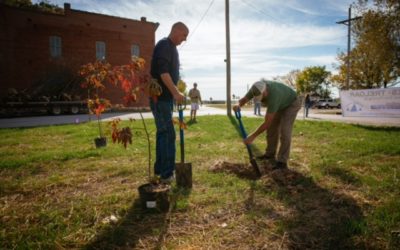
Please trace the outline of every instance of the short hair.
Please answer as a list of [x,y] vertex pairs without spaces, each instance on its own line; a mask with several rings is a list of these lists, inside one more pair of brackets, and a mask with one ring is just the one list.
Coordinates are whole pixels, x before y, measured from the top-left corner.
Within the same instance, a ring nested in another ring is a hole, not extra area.
[[180,29],[187,29],[185,30],[189,31],[188,27],[182,22],[178,22],[174,23],[171,29],[171,30]]
[[196,82],[192,85],[197,86],[197,83]]

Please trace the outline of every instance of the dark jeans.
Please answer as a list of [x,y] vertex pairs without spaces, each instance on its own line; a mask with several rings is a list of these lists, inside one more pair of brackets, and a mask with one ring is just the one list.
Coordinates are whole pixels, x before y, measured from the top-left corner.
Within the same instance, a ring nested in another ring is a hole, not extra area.
[[261,115],[260,110],[261,112],[261,102],[255,102],[254,105],[254,114],[257,115]]
[[154,170],[156,175],[158,175],[162,178],[167,178],[173,175],[173,173],[175,166],[175,157],[176,151],[175,144],[176,136],[172,118],[173,110],[173,101],[159,101],[155,102],[152,100],[150,100],[150,105],[154,118],[157,130],[156,135],[156,160],[154,166]]
[[309,104],[305,104],[305,117],[308,117],[309,111],[309,109],[311,105]]

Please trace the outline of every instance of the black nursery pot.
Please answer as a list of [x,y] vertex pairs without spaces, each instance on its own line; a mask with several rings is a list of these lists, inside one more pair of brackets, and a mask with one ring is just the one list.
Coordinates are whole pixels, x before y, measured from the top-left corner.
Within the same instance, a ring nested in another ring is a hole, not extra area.
[[99,137],[94,139],[96,148],[99,148],[104,147],[108,144],[107,143],[106,137]]
[[141,185],[138,189],[140,198],[142,209],[146,211],[161,212],[168,212],[170,206],[169,195],[170,187],[165,185],[156,185],[151,183],[147,183],[143,185]]

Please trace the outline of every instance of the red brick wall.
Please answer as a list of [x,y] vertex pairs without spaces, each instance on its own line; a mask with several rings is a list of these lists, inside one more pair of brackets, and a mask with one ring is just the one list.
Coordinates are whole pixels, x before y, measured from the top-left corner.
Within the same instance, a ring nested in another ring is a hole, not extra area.
[[[61,65],[77,72],[81,65],[96,61],[96,50],[95,45],[96,41],[103,41],[106,45],[106,60],[113,65],[119,65],[128,63],[131,56],[131,44],[137,44],[140,48],[140,56],[146,59],[148,71],[149,69],[152,51],[155,43],[155,33],[158,23],[147,22],[144,18],[137,20],[127,19],[70,9],[68,4],[65,5],[64,15],[39,12],[10,7],[0,4],[0,91],[2,98],[6,93],[8,88],[23,89],[30,86],[56,65]],[[54,35],[62,38],[62,57],[58,59],[50,58],[49,37]],[[121,103],[122,92],[115,88],[110,88],[105,95],[115,104]],[[137,106],[149,105],[144,97]]]

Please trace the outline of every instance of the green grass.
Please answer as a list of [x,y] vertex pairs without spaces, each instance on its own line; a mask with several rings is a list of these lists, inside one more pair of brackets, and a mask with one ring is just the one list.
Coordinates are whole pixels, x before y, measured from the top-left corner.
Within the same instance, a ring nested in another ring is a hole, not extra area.
[[[138,249],[275,249],[283,248],[309,249],[382,249],[394,247],[393,231],[400,230],[400,163],[400,128],[381,128],[326,122],[296,121],[293,136],[290,165],[290,172],[268,172],[258,180],[251,178],[252,172],[248,164],[247,152],[236,127],[236,121],[223,116],[198,116],[198,123],[190,124],[185,132],[186,161],[193,164],[193,189],[189,191],[174,188],[171,197],[177,202],[170,214],[147,214],[140,209],[137,188],[147,181],[147,143],[139,121],[132,124],[123,122],[136,128],[134,142],[126,149],[109,141],[106,148],[95,149],[93,139],[98,136],[97,123],[92,123],[20,129],[0,129],[0,249],[27,249],[82,248],[86,249],[128,247]],[[246,128],[250,132],[259,125],[263,118],[242,118]],[[261,154],[266,146],[264,136],[260,136],[254,143],[255,154]],[[147,121],[151,135],[151,144],[153,153],[155,132],[153,120]],[[229,169],[228,164],[245,166],[238,170]],[[119,220],[114,223],[106,222],[112,214]],[[224,166],[216,171],[210,171],[218,162]],[[104,122],[103,129],[109,132],[108,125]],[[177,162],[179,158],[179,144],[177,144]]]

